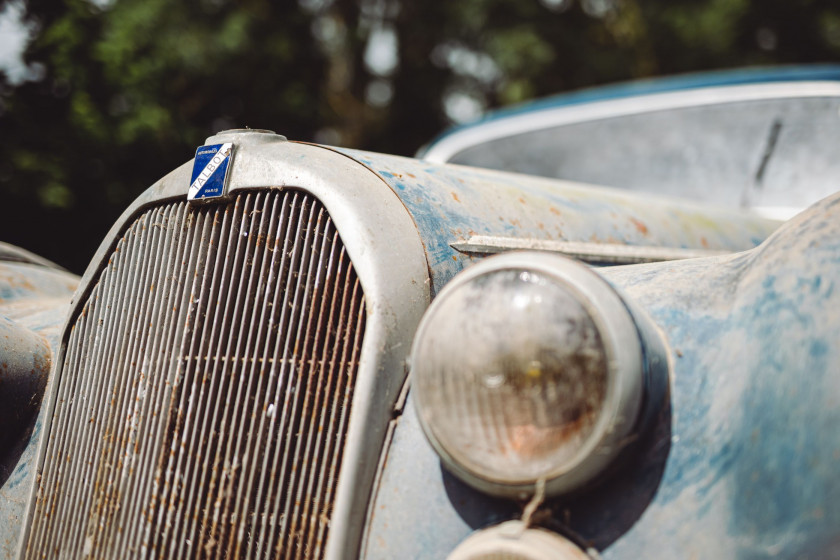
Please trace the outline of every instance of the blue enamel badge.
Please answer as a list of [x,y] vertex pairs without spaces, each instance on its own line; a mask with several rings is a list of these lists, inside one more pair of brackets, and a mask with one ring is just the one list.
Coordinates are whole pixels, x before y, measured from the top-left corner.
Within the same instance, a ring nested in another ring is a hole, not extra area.
[[228,173],[234,146],[231,142],[222,144],[200,146],[196,152],[190,187],[189,187],[187,199],[192,200],[208,199],[221,197],[225,193]]

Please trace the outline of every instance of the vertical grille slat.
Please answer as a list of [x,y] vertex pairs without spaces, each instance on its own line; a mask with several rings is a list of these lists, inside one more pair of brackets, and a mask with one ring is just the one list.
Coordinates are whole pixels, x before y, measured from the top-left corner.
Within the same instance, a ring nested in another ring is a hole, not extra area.
[[[109,404],[109,395],[114,392],[112,388],[117,378],[106,379],[104,391],[101,387],[104,381],[94,374],[87,374],[86,379],[87,385],[78,396],[82,398],[89,396],[89,406],[83,409],[79,408],[75,417],[71,418],[71,426],[82,426],[81,439],[68,449],[69,454],[74,450],[90,448],[94,443],[105,440],[110,426],[106,423],[98,423],[92,420],[96,415],[96,410]],[[93,356],[96,361],[83,371],[98,372],[107,361],[115,355],[115,341],[110,337],[106,326],[115,322],[121,324],[125,317],[123,310],[126,301],[122,300],[98,306],[92,327],[100,332],[96,334]],[[72,483],[81,475],[90,484],[95,485],[102,469],[102,457],[97,453],[91,453],[88,458],[89,469],[82,471],[84,464],[76,463],[63,484],[72,488],[70,498],[64,504],[67,509],[62,515],[73,515],[73,510],[79,505],[86,508],[91,501],[91,496],[81,494],[81,487]],[[87,527],[79,526],[70,536],[71,550],[82,551],[84,546],[84,533]],[[131,268],[124,266],[124,254],[115,254],[117,277],[130,280]],[[115,279],[108,277],[109,286]]]
[[[217,417],[221,400],[217,392],[228,386],[230,377],[221,375],[219,368],[225,365],[217,355],[206,358],[207,369],[202,386],[207,386],[205,402],[201,403],[205,411],[204,418],[201,424],[193,433],[199,435],[199,440],[213,442],[193,457],[194,469],[188,469],[195,477],[186,485],[189,491],[186,509],[195,508],[195,500],[201,500],[202,496],[198,495],[195,479],[206,480],[211,467],[208,450],[216,448],[219,444],[219,438],[208,419]],[[205,336],[209,325],[209,343],[211,347],[217,347],[223,335],[231,326],[228,322],[229,310],[236,307],[236,299],[231,297],[235,290],[236,282],[231,281],[231,275],[235,273],[228,264],[231,260],[229,252],[233,247],[234,252],[232,262],[237,262],[237,254],[241,249],[242,240],[231,223],[227,221],[222,233],[226,238],[225,251],[218,251],[215,256],[216,269],[211,286],[211,293],[217,293],[220,286],[227,286],[228,290],[224,296],[225,305],[216,305],[216,310],[212,320],[205,323]],[[206,534],[207,526],[198,526],[199,536],[196,543],[206,542]],[[190,520],[189,534],[195,533],[198,516]],[[180,543],[180,554],[188,546],[185,540]],[[198,356],[206,355],[200,350]],[[211,415],[206,413],[212,409]],[[246,207],[242,212],[248,212]]]
[[[323,433],[322,417],[316,412],[322,409],[321,400],[324,396],[324,391],[329,380],[324,379],[324,366],[327,358],[323,355],[323,333],[328,330],[330,326],[323,324],[329,317],[328,297],[319,300],[322,304],[318,310],[317,328],[308,332],[314,333],[312,344],[313,356],[313,370],[317,370],[317,377],[313,376],[315,389],[313,397],[312,413],[303,454],[307,463],[318,465],[318,438],[313,438],[314,434]],[[311,535],[311,531],[304,531],[312,526],[309,518],[312,501],[311,494],[317,469],[311,469],[297,491],[293,519],[300,521],[302,534]],[[318,267],[325,275],[329,275],[332,261],[331,228],[326,228]],[[297,551],[296,558],[309,549],[312,544],[310,539],[302,542]],[[316,279],[316,286],[327,282],[327,277],[321,278]],[[324,264],[324,255],[327,259]]]
[[[143,491],[143,483],[146,479],[147,471],[141,459],[150,455],[149,451],[160,429],[160,420],[157,413],[166,394],[166,384],[163,391],[152,392],[152,398],[144,398],[144,407],[141,414],[144,429],[139,431],[136,437],[132,469],[129,472],[129,495],[142,497],[121,509],[117,523],[111,524],[111,535],[116,532],[113,548],[134,552],[138,546],[136,542],[126,542],[128,536],[125,531],[117,531],[117,529],[144,512],[137,510],[147,495]],[[161,239],[162,248],[161,258],[156,260],[152,283],[149,288],[149,295],[162,294],[159,298],[153,298],[149,329],[152,345],[141,358],[145,376],[149,379],[149,372],[154,371],[161,367],[160,355],[161,343],[160,332],[167,332],[172,321],[167,321],[167,317],[172,317],[167,313],[176,285],[172,283],[167,291],[166,273],[177,266],[180,236],[180,231],[176,230],[175,234],[168,239]],[[168,207],[157,226],[156,234],[162,236],[162,228],[171,221],[178,221],[178,208]],[[140,357],[139,353],[135,355],[134,364]],[[144,395],[149,392],[148,386]]]
[[[173,358],[174,345],[167,344],[168,340],[183,341],[185,326],[180,312],[188,307],[190,292],[187,288],[192,285],[187,281],[191,265],[194,261],[194,250],[197,246],[197,229],[190,233],[176,227],[172,241],[176,246],[176,256],[171,269],[171,277],[178,280],[169,282],[172,305],[171,313],[165,308],[167,314],[165,334],[156,342],[164,351],[155,369],[167,367],[169,374],[155,404],[160,411],[165,410],[167,402],[171,405],[177,397],[178,379],[181,363],[176,354]],[[134,507],[135,514],[133,518],[142,520],[143,530],[135,532],[127,549],[131,551],[140,550],[140,557],[145,557],[153,548],[152,539],[161,532],[151,533],[156,517],[156,509],[161,502],[158,492],[163,481],[161,461],[165,459],[165,454],[146,453],[146,458],[142,463],[142,471],[138,481],[140,497]],[[152,449],[165,449],[167,440],[168,418],[165,413],[159,413],[156,419],[154,440]],[[186,206],[181,206],[178,210],[178,223],[186,222]],[[136,510],[141,504],[145,504],[137,515]]]
[[[183,457],[179,451],[183,442],[182,426],[189,421],[193,399],[195,395],[193,380],[190,375],[189,360],[185,366],[182,358],[176,365],[170,402],[178,402],[176,414],[170,416],[161,459],[166,466],[163,471],[163,489],[159,498],[155,496],[156,505],[160,508],[157,518],[158,527],[156,537],[161,537],[165,543],[177,518],[173,519],[174,513],[177,509],[177,496],[182,484],[177,475]],[[191,247],[197,249],[190,252],[190,272],[185,279],[189,288],[189,297],[186,303],[186,313],[182,315],[184,323],[180,347],[180,355],[184,356],[184,348],[188,347],[187,358],[194,356],[194,346],[202,341],[197,337],[187,337],[192,332],[197,331],[198,305],[202,298],[203,288],[208,275],[200,273],[208,264],[208,231],[212,224],[203,213],[194,216],[188,215],[188,220],[193,222],[194,238]],[[165,544],[157,548],[158,541],[153,541],[152,553],[165,551]]]
[[[285,398],[283,416],[286,433],[285,439],[294,450],[283,455],[283,465],[280,471],[281,491],[284,496],[284,509],[278,520],[288,529],[282,533],[289,539],[284,549],[287,553],[293,551],[294,525],[289,516],[289,510],[295,499],[295,485],[298,473],[297,457],[300,438],[295,436],[299,435],[300,417],[297,413],[300,402],[306,395],[306,377],[294,375],[294,382],[290,384],[294,399]],[[283,361],[292,364],[292,374],[296,373],[296,357],[299,349],[298,344],[302,339],[305,352],[306,338],[302,334],[305,321],[298,320],[295,342],[290,351],[288,344],[284,349]],[[294,299],[291,305],[300,320],[304,307],[304,302],[311,286],[302,280],[302,276],[298,276]],[[311,273],[312,267],[311,236],[307,234],[300,248],[300,264],[306,263],[306,271]],[[306,222],[311,224],[315,208],[311,208]]]
[[[270,377],[264,385],[267,352],[273,339],[270,318],[273,314],[273,308],[277,301],[275,296],[258,310],[259,314],[256,347],[264,349],[251,360],[248,382],[252,383],[255,377],[257,385],[256,394],[259,402],[265,403]],[[261,445],[268,405],[263,404],[262,408],[252,407],[247,421],[249,426],[245,443],[245,452],[250,459],[247,471],[243,468],[242,476],[246,479],[245,488],[254,489],[255,464],[257,465],[261,456],[259,452]],[[280,263],[282,251],[271,250],[264,252],[262,266],[264,272],[260,277],[262,290],[257,291],[269,297],[278,278],[272,272]],[[278,206],[275,201],[269,217],[269,240],[277,235],[273,228],[284,226],[284,220],[277,216]],[[253,494],[253,490],[237,502],[233,515],[233,519],[239,519],[247,510]],[[244,531],[246,524],[240,522],[235,541],[240,542],[245,538]],[[260,421],[258,429],[254,431],[254,424],[259,417]],[[252,541],[248,542],[248,551],[252,550]],[[249,520],[252,527],[255,520]],[[235,539],[230,539],[228,543],[233,543]]]
[[[267,411],[265,418],[274,418],[285,419],[285,407],[281,407],[280,398],[285,383],[287,371],[286,348],[281,348],[279,336],[271,354],[271,363],[280,365],[271,370],[267,395],[271,395],[269,402],[270,416]],[[286,242],[279,248],[281,260],[278,269],[278,278],[285,278],[284,282],[287,286],[292,284],[294,268],[292,258],[298,255],[293,243],[294,237],[288,233],[298,222],[299,215],[294,214],[299,201],[295,198],[290,205],[284,206],[285,223],[288,230],[284,238]],[[267,444],[263,457],[261,472],[266,472],[269,457],[274,458],[268,477],[264,476],[260,478],[256,494],[262,505],[258,511],[268,508],[272,505],[268,497],[274,494],[275,489],[272,485],[276,478],[276,467],[280,454],[272,453]],[[271,324],[271,332],[287,332],[289,329],[290,289],[282,292],[276,291],[271,305],[279,315]],[[256,557],[262,557],[263,550],[270,551],[270,546],[264,548],[264,544],[274,536],[266,534],[266,528],[279,522],[275,513],[270,511],[261,520],[259,533],[257,539]],[[275,434],[276,422],[269,422],[266,440],[270,442]],[[250,541],[248,551],[250,556],[253,549],[254,541]],[[265,483],[269,483],[269,490],[264,492]]]
[[[191,434],[189,443],[180,449],[178,453],[179,462],[185,461],[186,465],[184,469],[188,475],[184,482],[183,487],[187,494],[185,508],[188,512],[195,507],[195,499],[201,500],[202,496],[197,496],[195,480],[199,480],[198,487],[205,487],[204,482],[207,472],[207,461],[201,459],[208,450],[218,446],[218,437],[207,433],[207,419],[211,417],[216,418],[215,413],[211,416],[207,414],[208,407],[212,407],[212,398],[216,379],[224,380],[223,386],[233,386],[231,372],[218,372],[218,351],[213,362],[213,370],[209,372],[205,370],[200,382],[197,377],[200,366],[209,367],[210,360],[199,361],[208,354],[206,346],[212,347],[214,340],[207,340],[208,330],[212,334],[215,321],[211,322],[205,320],[199,346],[196,351],[190,350],[188,370],[193,376],[193,385],[200,384],[197,400],[191,404],[196,410],[203,409],[198,415],[206,421],[196,426],[196,421],[190,422],[193,417],[188,416],[184,426],[184,438]],[[248,226],[240,226],[237,236],[237,228],[232,228],[227,232],[228,240],[226,247],[233,247],[236,240],[233,262],[234,266],[234,278],[239,269],[236,264],[242,260],[243,247],[247,251],[247,241],[241,234],[246,231]],[[170,547],[178,546],[177,553],[173,553],[173,557],[182,557],[185,548],[192,548],[193,543],[183,539],[178,542],[171,542]],[[208,441],[216,443],[197,449],[195,445],[196,437],[200,434],[208,437]],[[247,217],[251,212],[252,195],[247,195],[244,200],[241,212]],[[211,499],[215,488],[215,480],[211,478],[211,483],[206,499]],[[233,321],[233,326],[240,325],[240,329],[245,327],[246,322],[234,316]],[[238,297],[233,300],[233,310],[240,310],[242,303]],[[236,282],[228,282],[229,290],[226,297],[229,301]],[[216,279],[214,275],[210,283],[211,293]],[[227,272],[227,259],[223,259],[222,264]],[[196,469],[199,464],[204,467],[200,474]],[[198,543],[204,541],[203,535],[199,535]],[[239,339],[239,337],[229,337],[229,341]],[[210,385],[209,389],[205,392],[205,385]],[[220,431],[225,432],[224,423]],[[230,347],[228,347],[227,355],[230,355]],[[175,467],[180,473],[181,467]],[[214,467],[218,467],[218,463],[214,463]],[[218,521],[214,518],[213,525]],[[195,396],[195,390],[190,392]],[[185,520],[178,518],[179,522]],[[218,317],[216,313],[214,320]],[[194,523],[190,524],[194,528]]]
[[[282,352],[279,356],[275,353],[275,359],[280,362],[277,390],[274,396],[276,407],[274,414],[279,418],[278,436],[288,443],[290,447],[294,447],[294,438],[289,436],[294,433],[294,424],[290,420],[291,413],[289,407],[293,400],[288,397],[300,395],[298,389],[293,383],[294,365],[290,359],[290,344],[291,338],[287,336],[281,348],[279,343],[277,349]],[[299,300],[301,284],[300,279],[295,277],[296,264],[304,265],[303,256],[308,239],[295,238],[289,250],[291,259],[286,268],[287,274],[287,285],[294,285],[294,289],[286,290],[282,306],[281,319],[281,327],[290,331],[297,322],[297,312],[300,308]],[[269,495],[283,495],[291,500],[291,494],[287,489],[287,471],[285,466],[290,453],[274,454],[273,467],[269,475],[269,482],[274,484]],[[270,522],[282,526],[284,535],[288,527],[288,518],[279,516],[276,505],[270,515]],[[300,223],[306,213],[306,206],[299,206],[295,220]],[[280,459],[281,470],[276,469],[278,459]],[[295,340],[299,340],[299,333],[296,333]],[[282,395],[287,396],[281,400]]]
[[[314,507],[322,497],[323,482],[327,465],[320,459],[327,456],[331,439],[330,420],[322,414],[318,416],[318,424],[317,433],[327,433],[326,438],[315,442],[317,454],[313,462],[320,465],[319,469],[311,471],[307,490],[305,495],[312,497],[306,502],[307,508],[304,514],[305,520],[307,515],[320,516],[323,512],[315,511]],[[335,332],[329,328],[316,333],[321,350],[319,374],[326,378],[318,385],[323,387],[323,395],[324,401],[321,410],[335,412],[334,408],[329,406],[327,400],[335,382],[335,360],[331,358],[328,350],[330,341]],[[338,249],[337,234],[332,231],[331,250],[327,272],[335,276],[339,268],[343,251],[339,255],[335,254]],[[335,291],[330,298],[328,325],[333,325],[340,312],[336,308],[337,300]],[[307,551],[321,541],[316,538],[317,530],[310,530],[304,547]],[[309,507],[314,508],[310,514]]]
[[[301,501],[302,470],[295,467],[300,464],[306,464],[306,457],[301,454],[305,449],[304,444],[304,437],[297,437],[292,458],[293,482],[289,492],[294,498],[286,501],[286,518],[290,520],[289,537],[294,540],[298,530],[297,523],[302,520],[298,518]],[[299,412],[293,408],[292,416],[298,419],[298,433],[307,433],[307,417],[309,413],[311,398],[314,392],[311,386],[312,378],[301,376],[298,391],[304,398],[294,400],[295,405],[300,404],[301,408]],[[301,328],[305,328],[306,332],[312,332],[312,322],[318,315],[318,310],[314,307],[318,297],[306,298],[306,293],[303,299],[309,299],[313,304],[309,310],[305,327],[301,321]],[[310,272],[317,266],[316,262],[320,255],[316,250],[317,239],[309,240],[311,244],[309,265]],[[310,348],[310,337],[304,337],[302,352],[305,356]],[[306,290],[317,290],[317,281],[307,285]],[[300,544],[296,542],[293,551],[297,552]],[[319,226],[322,217],[319,213],[317,219]]]
[[[113,375],[107,377],[127,383],[129,379],[124,373],[131,370],[131,346],[136,347],[138,343],[137,323],[138,301],[127,298],[119,298],[118,304],[110,306],[113,317],[105,319],[102,326],[109,350],[99,354],[103,361],[80,371],[101,373],[109,362],[115,364]],[[136,292],[141,284],[142,268],[138,276],[139,263],[147,259],[149,254],[149,244],[143,244],[139,236],[135,234],[120,245],[111,262],[108,272],[117,272],[113,274],[106,274],[103,278],[101,294],[122,291],[120,287],[128,285],[128,292]],[[104,440],[102,434],[114,431],[114,423],[124,419],[123,412],[115,407],[112,401],[122,395],[128,398],[129,392],[115,387],[100,391],[100,397],[106,405],[100,404],[99,409],[108,408],[112,411],[107,422],[95,422],[96,413],[91,416],[90,425],[100,424],[105,430],[96,435],[93,441]],[[108,488],[103,486],[102,465],[96,469],[96,477],[92,483],[94,488],[103,489],[96,493],[87,492],[83,494],[85,498],[81,505],[80,511],[87,511],[91,499],[95,503],[106,498]],[[80,523],[76,530],[75,549],[76,553],[86,550],[86,541],[91,528]],[[127,256],[136,251],[141,247],[145,247],[145,254],[143,258],[129,261]],[[93,454],[98,464],[108,457],[107,448],[100,447],[101,452]],[[149,217],[145,216],[138,229],[146,232]],[[88,520],[100,525],[107,516],[101,514],[97,520],[92,519]],[[97,449],[95,445],[89,443],[82,446],[82,449]],[[126,337],[119,337],[120,332],[131,333]],[[87,485],[78,485],[80,493]],[[127,357],[125,345],[130,346]],[[99,536],[94,534],[91,541]],[[147,230],[153,234],[154,228]],[[141,299],[147,295],[142,293]]]
[[[243,470],[253,457],[248,455],[247,448],[244,453],[240,452],[242,442],[244,437],[243,428],[245,421],[244,415],[240,410],[243,400],[252,396],[254,381],[253,377],[247,374],[248,360],[238,359],[233,365],[239,372],[240,382],[236,387],[236,393],[233,399],[226,402],[234,404],[230,414],[231,421],[230,432],[235,436],[228,439],[223,461],[224,466],[230,465],[219,485],[215,502],[213,503],[214,517],[221,522],[218,530],[220,540],[226,540],[229,548],[233,544],[226,532],[233,531],[238,519],[230,501],[233,497],[233,487],[240,478]],[[234,355],[238,357],[247,356],[253,361],[255,354],[252,345],[253,329],[241,334]],[[237,298],[249,299],[248,294],[258,293],[257,289],[260,279],[260,273],[252,263],[250,276],[245,290],[238,291]],[[250,251],[252,244],[259,240],[259,234],[254,236],[253,231],[260,231],[255,227],[259,215],[254,213],[248,232],[251,238],[245,255],[246,259],[256,260],[254,254]],[[247,305],[243,311],[248,314],[247,322],[252,323],[260,310],[257,305]],[[225,556],[220,549],[216,557]],[[225,523],[225,517],[230,517],[230,523]],[[253,404],[245,410],[255,408]],[[246,498],[239,495],[240,500]]]
[[224,206],[191,207],[182,201],[148,209],[129,225],[94,284],[69,332],[64,362],[56,379],[56,399],[25,554],[27,558],[63,557],[74,558],[265,558],[270,557],[321,558],[329,527],[364,328],[365,302],[358,279],[330,217],[318,199],[299,191],[258,191],[239,195]]
[[[116,475],[120,479],[114,484],[106,485],[108,491],[104,492],[102,510],[93,541],[101,540],[112,548],[113,525],[107,522],[118,513],[119,496],[125,489],[132,452],[141,423],[146,417],[139,411],[137,406],[144,393],[143,389],[148,375],[148,366],[142,357],[142,341],[149,335],[149,314],[154,303],[150,299],[154,284],[153,280],[156,262],[152,255],[152,248],[158,245],[160,238],[160,228],[156,226],[155,220],[148,220],[145,228],[151,232],[151,242],[144,243],[143,258],[142,262],[152,264],[135,271],[135,290],[142,294],[134,304],[128,315],[130,321],[126,331],[136,333],[129,341],[126,348],[119,355],[124,356],[114,376],[122,380],[122,385],[114,392],[114,399],[120,403],[116,411],[112,432],[110,455],[116,455],[109,465],[111,471],[104,473],[112,478]],[[137,375],[125,375],[136,366],[140,368]],[[112,329],[111,334],[112,339],[118,338]],[[148,290],[142,287],[149,285]]]

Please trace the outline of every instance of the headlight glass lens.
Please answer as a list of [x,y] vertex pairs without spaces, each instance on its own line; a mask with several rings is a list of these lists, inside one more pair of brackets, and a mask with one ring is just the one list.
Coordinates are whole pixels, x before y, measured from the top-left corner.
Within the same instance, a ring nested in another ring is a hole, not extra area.
[[591,438],[596,431],[607,395],[609,378],[608,357],[598,326],[571,287],[548,274],[524,269],[507,269],[481,275],[440,296],[424,320],[413,350],[413,388],[424,427],[433,443],[457,465],[486,480],[503,484],[529,484],[558,475],[591,449]]

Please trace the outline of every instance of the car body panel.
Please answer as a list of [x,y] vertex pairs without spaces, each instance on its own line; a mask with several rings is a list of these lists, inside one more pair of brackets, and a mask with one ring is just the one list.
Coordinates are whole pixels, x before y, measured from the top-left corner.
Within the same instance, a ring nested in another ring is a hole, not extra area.
[[[9,261],[0,263],[0,316],[42,338],[53,356],[57,354],[63,321],[70,307],[71,298],[78,285],[79,278],[73,274],[49,266]],[[35,477],[36,449],[44,422],[45,408],[41,406],[21,442],[0,459],[3,463],[2,478],[0,485],[0,558],[13,558]],[[11,251],[17,257],[21,253],[14,247]],[[6,389],[0,382],[0,390]]]
[[[661,409],[649,410],[651,425],[599,484],[540,504],[532,520],[609,559],[649,557],[707,557],[741,559],[808,556],[831,557],[840,541],[834,466],[840,457],[840,382],[835,371],[840,359],[840,327],[834,283],[840,264],[840,196],[827,199],[785,224],[746,212],[588,184],[295,142],[261,131],[243,130],[211,136],[207,143],[235,143],[225,199],[254,190],[299,190],[313,195],[326,207],[346,245],[368,299],[368,322],[346,444],[347,463],[342,467],[326,552],[327,558],[442,558],[478,529],[521,517],[525,503],[484,495],[448,473],[423,434],[411,394],[407,363],[412,335],[430,302],[459,272],[493,252],[522,248],[556,251],[565,243],[596,252],[618,247],[645,260],[645,249],[663,250],[668,262],[596,268],[623,297],[632,315],[649,318],[667,351],[671,371],[669,394]],[[43,264],[0,263],[0,314],[45,338],[55,366],[31,433],[18,448],[13,471],[0,485],[0,558],[17,558],[36,493],[36,471],[45,468],[50,416],[71,326],[126,228],[141,212],[160,204],[186,199],[192,168],[188,162],[163,178],[133,203],[114,226],[81,279]],[[773,80],[755,77],[708,79],[706,91]],[[655,95],[686,96],[696,85],[689,80],[662,87]],[[799,73],[801,79],[840,77],[836,66]],[[567,102],[547,101],[567,108],[598,100],[584,94]]]
[[[550,499],[543,506],[543,523],[563,523],[579,542],[597,548],[602,558],[722,558],[727,559],[837,557],[840,488],[835,484],[837,459],[840,454],[840,379],[837,370],[840,329],[836,280],[840,275],[840,194],[818,204],[790,222],[756,249],[728,256],[599,269],[600,273],[655,322],[668,342],[671,362],[670,401],[639,445],[637,455],[629,457],[601,485],[574,496]],[[515,504],[481,494],[449,475],[422,433],[411,398],[397,424],[373,506],[365,550],[367,558],[410,557],[443,557],[476,529],[522,515]]]
[[432,164],[417,160],[353,150],[341,149],[343,153],[364,164],[388,183],[408,209],[422,237],[427,252],[435,293],[473,258],[451,246],[476,236],[495,235],[528,240],[555,240],[622,245],[736,251],[754,247],[779,226],[780,222],[722,208],[695,204],[665,197],[639,196],[621,190],[571,182],[451,165]]

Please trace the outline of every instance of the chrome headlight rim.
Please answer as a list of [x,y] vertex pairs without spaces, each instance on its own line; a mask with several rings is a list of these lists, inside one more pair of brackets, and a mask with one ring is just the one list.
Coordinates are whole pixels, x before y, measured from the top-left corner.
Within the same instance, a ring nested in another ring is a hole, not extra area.
[[589,552],[565,536],[541,527],[533,527],[520,520],[512,520],[477,530],[458,545],[448,556],[446,560],[475,560],[500,557],[522,560],[592,560]]
[[507,271],[520,271],[540,274],[562,284],[564,289],[574,296],[593,321],[601,337],[607,363],[607,387],[601,412],[590,435],[571,460],[555,468],[544,478],[546,495],[553,496],[567,494],[583,487],[603,472],[631,440],[641,414],[645,390],[645,370],[642,337],[632,315],[619,294],[602,276],[582,263],[559,255],[540,252],[512,252],[490,257],[463,271],[447,284],[434,300],[421,321],[415,336],[411,354],[413,385],[412,393],[421,426],[427,439],[450,472],[480,491],[497,496],[522,499],[535,493],[537,480],[518,483],[512,483],[475,472],[459,462],[439,440],[424,413],[422,397],[418,395],[417,366],[424,357],[418,355],[418,344],[429,328],[435,310],[445,305],[449,297],[460,288],[484,276]]

